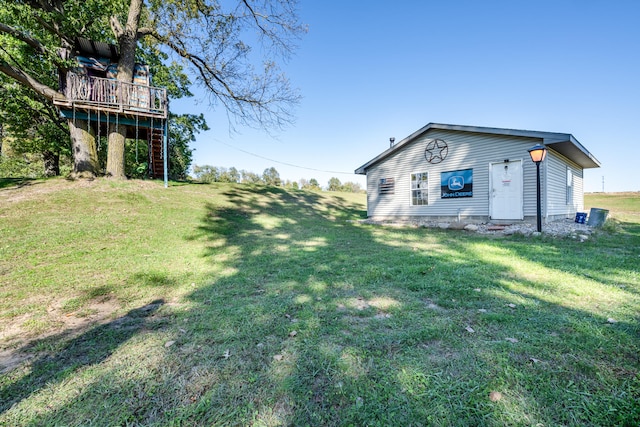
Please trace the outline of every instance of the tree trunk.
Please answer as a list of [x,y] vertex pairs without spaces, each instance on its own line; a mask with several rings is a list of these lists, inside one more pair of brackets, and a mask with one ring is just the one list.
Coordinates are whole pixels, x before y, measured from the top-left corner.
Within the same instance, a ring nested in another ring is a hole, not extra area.
[[90,129],[86,120],[77,120],[68,120],[70,132],[72,147],[74,166],[72,174],[72,178],[95,178],[98,172],[99,168],[96,143],[94,132]]
[[126,126],[120,126],[116,123],[109,123],[108,136],[108,146],[106,172],[108,178],[109,177],[119,179],[126,179],[125,170],[125,144]]
[[[132,83],[135,63],[135,57],[137,46],[138,28],[143,4],[143,0],[131,0],[129,9],[128,18],[124,30],[112,20],[112,27],[118,39],[121,54],[118,66],[118,73],[117,80],[121,82]],[[118,127],[110,124],[108,144],[108,153],[106,171],[108,176],[120,179],[127,179],[124,172],[125,160],[125,151],[126,127],[122,126]]]
[[43,152],[44,168],[44,175],[47,177],[59,176],[60,172],[59,163],[60,157],[59,153],[55,153],[47,150]]

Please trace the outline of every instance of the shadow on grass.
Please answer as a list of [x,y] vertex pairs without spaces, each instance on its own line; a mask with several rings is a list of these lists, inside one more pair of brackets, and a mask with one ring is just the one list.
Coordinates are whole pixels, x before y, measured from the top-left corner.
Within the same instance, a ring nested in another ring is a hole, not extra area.
[[148,318],[165,303],[161,300],[156,300],[145,306],[129,311],[126,315],[106,324],[95,327],[65,343],[70,331],[32,343],[32,347],[43,348],[51,347],[49,351],[30,362],[30,372],[18,381],[12,383],[5,379],[0,390],[0,414],[43,389],[52,385],[62,383],[76,375],[78,371],[89,366],[99,364],[109,357],[118,347],[145,328]]
[[622,227],[623,231],[624,234],[628,234],[629,236],[633,236],[633,238],[640,238],[640,224],[636,223],[624,222],[620,222],[620,226]]
[[[554,285],[545,283],[544,277],[528,277],[493,258],[510,257],[563,270],[570,260],[566,251],[583,250],[577,242],[545,240],[493,240],[461,233],[419,229],[395,230],[353,225],[344,220],[361,218],[358,207],[323,200],[322,195],[286,192],[278,189],[245,190],[238,188],[225,194],[234,204],[221,208],[211,204],[199,230],[210,242],[206,255],[214,265],[226,267],[230,273],[192,294],[200,320],[197,327],[208,337],[200,343],[212,354],[233,354],[225,363],[224,388],[212,388],[197,397],[199,404],[172,413],[173,419],[188,423],[316,425],[401,425],[436,424],[450,425],[546,423],[627,423],[640,418],[637,347],[638,325],[629,320],[607,325],[606,315],[572,307],[538,296],[554,291]],[[506,396],[500,403],[489,400],[489,392],[498,390]],[[596,244],[586,248],[583,260],[600,253]],[[580,266],[584,275],[589,268],[587,261]],[[512,279],[520,283],[516,289],[508,285]],[[222,369],[221,364],[212,363],[211,370]],[[573,404],[576,394],[586,396]],[[580,276],[573,268],[564,272]],[[528,287],[542,292],[522,292]],[[633,271],[628,263],[621,268]]]
[[0,189],[12,187],[18,187],[16,188],[32,185],[36,180],[28,178],[0,178]]
[[[541,254],[540,262],[550,266],[557,270],[565,272],[576,276],[594,280],[598,283],[608,286],[613,290],[621,289],[630,294],[640,295],[640,290],[637,286],[638,270],[637,266],[640,261],[640,223],[619,222],[615,232],[604,231],[596,229],[596,234],[590,241],[582,245],[570,245],[572,252],[566,256],[555,256],[549,253]],[[554,245],[552,241],[550,246]]]
[[[209,203],[190,240],[202,242],[212,279],[187,296],[188,308],[174,314],[167,327],[176,337],[134,380],[109,367],[110,383],[89,386],[82,396],[53,413],[40,414],[39,424],[72,424],[73,417],[90,412],[104,425],[470,425],[634,425],[640,418],[640,385],[638,352],[639,322],[628,316],[613,325],[589,303],[580,305],[580,289],[562,290],[546,276],[579,281],[594,272],[588,261],[610,253],[615,265],[600,264],[591,284],[602,289],[627,276],[630,286],[638,287],[634,252],[605,239],[584,245],[573,241],[516,238],[494,239],[454,231],[380,228],[352,223],[366,215],[358,204],[316,193],[287,191],[277,188],[236,186],[226,192],[224,203]],[[67,359],[84,356],[75,346],[91,351],[81,342],[68,348],[51,373],[45,359],[37,362],[38,376],[31,374],[2,393],[2,400],[18,392],[17,402],[42,388],[42,380],[60,383],[78,370]],[[618,306],[639,307],[632,292],[617,288]],[[79,366],[102,362],[115,347],[107,344],[98,356]],[[166,280],[161,274],[135,277],[148,285]],[[109,417],[117,411],[129,414],[125,420]],[[502,399],[488,399],[491,391],[501,392]],[[570,295],[573,301],[562,301],[557,295]],[[109,395],[100,408],[94,401]],[[130,334],[111,341],[122,343]]]

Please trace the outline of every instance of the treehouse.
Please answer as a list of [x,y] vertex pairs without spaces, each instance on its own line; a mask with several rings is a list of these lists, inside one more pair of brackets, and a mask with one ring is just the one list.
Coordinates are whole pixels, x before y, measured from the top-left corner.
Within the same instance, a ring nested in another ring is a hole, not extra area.
[[149,176],[156,178],[166,177],[168,169],[168,156],[164,156],[168,146],[168,102],[166,89],[152,86],[148,65],[135,64],[133,83],[117,81],[119,54],[115,45],[79,38],[76,42],[74,56],[79,65],[61,77],[60,88],[67,99],[54,101],[62,116],[72,121],[81,120],[87,122],[91,132],[99,138],[107,135],[110,124],[126,127],[127,138],[146,141],[148,148]]

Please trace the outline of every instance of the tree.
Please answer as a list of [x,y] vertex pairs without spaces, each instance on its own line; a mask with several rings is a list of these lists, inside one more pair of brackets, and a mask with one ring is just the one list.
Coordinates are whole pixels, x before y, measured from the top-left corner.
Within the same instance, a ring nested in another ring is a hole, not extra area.
[[193,174],[196,180],[201,182],[208,183],[213,182],[216,180],[210,179],[214,171],[212,167],[208,165],[201,166],[197,165],[193,165]]
[[206,183],[210,183],[219,181],[219,176],[218,169],[214,167],[207,165],[202,166],[194,165],[193,169],[193,173],[196,179],[201,182]]
[[[44,175],[49,176],[58,175],[60,171],[60,154],[69,154],[69,132],[54,107],[41,96],[20,84],[5,74],[0,72],[0,121],[5,125],[7,136],[12,137],[12,146],[15,153],[22,155],[34,153],[41,157],[45,166]],[[28,43],[23,43],[15,38],[8,36],[4,31],[6,26],[4,22],[10,18],[17,21],[24,20],[25,17],[16,12],[0,7],[0,69],[5,67],[5,57],[13,58],[14,62],[29,66],[33,73],[39,74],[44,82],[51,84],[55,83],[56,70],[46,63],[29,63],[33,47]]]
[[360,184],[352,182],[345,182],[342,186],[342,191],[347,192],[358,193],[362,192],[362,188]]
[[185,180],[192,161],[192,154],[193,150],[189,148],[189,143],[195,141],[195,135],[201,131],[209,129],[202,114],[198,115],[171,115],[169,123],[169,140],[170,144],[169,171],[169,175],[171,179],[180,180]]
[[318,182],[315,178],[311,178],[309,181],[309,185],[310,189],[316,190],[320,190],[320,186]]
[[319,190],[320,188],[318,181],[314,178],[311,178],[309,181],[303,178],[301,179],[300,180],[300,187],[301,189],[310,190]]
[[265,184],[271,186],[280,186],[282,183],[280,176],[278,172],[274,167],[270,167],[270,168],[265,169],[263,173],[263,178],[262,178]]
[[220,168],[220,172],[219,181],[222,182],[233,183],[237,183],[239,182],[241,177],[239,171],[234,167],[232,167],[228,169],[224,168]]
[[[72,64],[57,55],[61,48],[68,51],[79,36],[106,42],[117,42],[121,57],[118,67],[118,80],[131,82],[136,57],[142,55],[142,51],[168,52],[186,63],[187,73],[194,76],[196,84],[209,92],[211,106],[221,104],[227,111],[231,127],[240,124],[267,129],[280,128],[292,122],[291,109],[300,97],[279,70],[275,59],[286,60],[295,48],[295,43],[307,29],[298,22],[295,0],[239,0],[232,2],[217,0],[191,0],[177,1],[155,0],[105,0],[83,1],[51,0],[0,0],[0,43],[10,49],[0,49],[0,72],[30,90],[41,99],[51,102],[55,99],[65,101],[65,96],[56,83],[46,76],[64,75]],[[97,174],[97,153],[94,136],[83,123],[69,122],[75,173]],[[108,152],[106,166],[106,174],[119,178],[125,177],[125,128],[114,126],[109,129]],[[56,73],[34,70],[34,63]],[[182,83],[191,84],[184,73]],[[261,58],[261,71],[255,71]],[[252,44],[264,48],[254,50]]]
[[209,165],[201,166],[196,165],[193,169],[193,172],[197,180],[207,183],[215,182],[238,183],[241,179],[241,173],[234,167],[229,168],[208,166]]
[[328,183],[328,191],[342,191],[342,185],[341,181],[337,178],[335,177],[331,177]]
[[[88,35],[100,35],[98,28],[100,22],[98,10],[108,13],[114,11],[118,1],[106,1],[97,8],[96,2],[76,2],[61,0],[0,0],[0,72],[4,77],[0,83],[6,89],[9,81],[19,84],[28,90],[27,98],[47,105],[53,111],[52,101],[66,99],[58,87],[58,76],[63,77],[72,64],[58,53],[68,51],[72,46],[75,38],[83,32]],[[77,175],[95,176],[97,165],[97,153],[94,136],[89,132],[86,121],[78,120],[68,124],[68,134],[71,138],[71,149],[74,160],[74,170]],[[34,114],[29,122],[31,126],[42,126],[37,120],[43,118],[44,114]]]
[[241,173],[242,177],[241,181],[242,183],[253,184],[262,184],[264,183],[261,177],[257,174],[253,172],[242,170]]
[[297,181],[292,181],[288,179],[284,181],[282,185],[286,188],[294,189],[295,190],[299,189],[299,185]]
[[18,84],[9,80],[0,73],[0,120],[6,128],[6,134],[12,138],[12,144],[15,154],[23,155],[34,153],[41,157],[44,167],[43,176],[56,176],[60,174],[60,155],[70,155],[69,131],[51,104],[43,102],[38,97],[33,97],[31,91]]

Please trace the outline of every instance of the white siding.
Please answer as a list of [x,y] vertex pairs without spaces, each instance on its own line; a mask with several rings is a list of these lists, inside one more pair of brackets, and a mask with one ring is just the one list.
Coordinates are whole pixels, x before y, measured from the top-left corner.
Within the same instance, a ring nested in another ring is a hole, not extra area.
[[[541,140],[530,138],[447,130],[431,129],[385,159],[367,169],[368,216],[373,217],[412,217],[419,216],[442,217],[456,217],[459,212],[462,217],[489,217],[489,165],[494,162],[502,162],[507,159],[512,160],[522,160],[524,179],[524,217],[536,217],[536,196],[535,165],[531,162],[527,150]],[[473,198],[442,199],[440,189],[440,173],[473,168]],[[424,206],[410,206],[410,174],[415,172],[429,172],[429,204]],[[435,138],[443,139],[448,145],[448,155],[442,163],[434,165],[427,162],[424,153],[427,143]],[[378,195],[377,184],[381,178],[395,178],[395,194]]]
[[575,178],[576,180],[574,186],[574,199],[577,212],[584,211],[584,174],[583,176],[584,171],[582,168],[578,168],[576,172]]
[[[525,218],[537,218],[537,193],[536,164],[532,162],[528,151],[526,151],[526,156],[523,165],[525,171],[524,176],[524,214]],[[547,182],[546,175],[546,161],[541,163],[540,168],[541,201],[541,211],[544,217],[546,203],[544,198],[545,188]],[[533,145],[527,147],[527,150],[533,146]]]
[[[548,219],[567,218],[575,218],[575,213],[583,209],[583,175],[582,170],[579,166],[562,156],[549,149],[546,161],[546,174],[548,181],[545,187],[547,193],[545,198],[547,203],[545,212]],[[567,203],[567,170],[571,171],[573,177],[572,194],[572,200]]]

